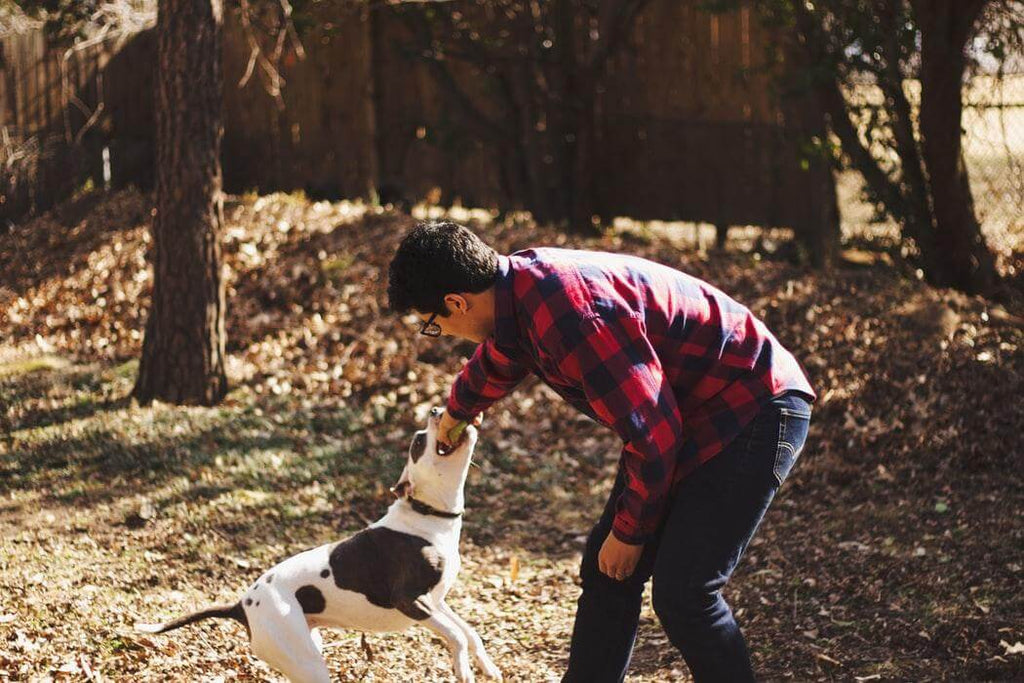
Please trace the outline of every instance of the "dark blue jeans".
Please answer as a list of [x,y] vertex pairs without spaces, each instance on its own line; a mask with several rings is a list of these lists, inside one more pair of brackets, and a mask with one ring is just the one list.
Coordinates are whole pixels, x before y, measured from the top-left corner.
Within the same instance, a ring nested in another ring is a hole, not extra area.
[[697,683],[754,681],[754,676],[745,640],[721,591],[728,581],[776,493],[797,460],[806,439],[811,411],[809,403],[799,394],[788,393],[767,402],[754,420],[721,452],[682,481],[657,534],[645,546],[634,574],[623,582],[612,579],[599,572],[596,557],[611,528],[616,501],[624,484],[621,470],[603,514],[588,538],[581,566],[582,589],[572,638],[569,665],[562,683],[624,681],[635,639],[645,582],[652,577],[652,606],[672,644],[680,651]]

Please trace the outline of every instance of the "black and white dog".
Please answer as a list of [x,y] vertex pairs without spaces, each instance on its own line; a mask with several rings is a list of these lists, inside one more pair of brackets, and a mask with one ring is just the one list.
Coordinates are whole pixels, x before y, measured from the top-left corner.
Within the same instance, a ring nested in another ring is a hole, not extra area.
[[458,682],[473,681],[470,654],[486,676],[501,681],[501,673],[485,651],[479,635],[445,603],[445,596],[453,585],[460,567],[459,542],[464,504],[464,486],[477,437],[476,428],[469,426],[459,446],[445,455],[438,455],[436,434],[442,410],[434,408],[427,429],[415,433],[401,478],[392,490],[398,497],[381,519],[346,540],[305,551],[283,561],[263,574],[235,604],[205,609],[162,624],[135,624],[138,630],[156,634],[211,617],[230,617],[243,623],[249,633],[253,653],[293,681],[308,683],[330,681],[329,673],[321,653],[322,640],[316,628],[322,626],[354,629],[366,632],[399,631],[420,623],[444,638],[452,652],[454,672]]

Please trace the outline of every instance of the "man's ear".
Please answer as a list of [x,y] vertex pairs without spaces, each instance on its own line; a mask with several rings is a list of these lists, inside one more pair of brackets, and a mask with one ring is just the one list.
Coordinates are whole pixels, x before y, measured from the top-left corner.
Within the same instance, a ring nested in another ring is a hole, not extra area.
[[464,313],[468,312],[470,305],[468,300],[460,294],[454,293],[449,293],[444,296],[444,301],[448,308],[450,313],[458,312],[459,313]]

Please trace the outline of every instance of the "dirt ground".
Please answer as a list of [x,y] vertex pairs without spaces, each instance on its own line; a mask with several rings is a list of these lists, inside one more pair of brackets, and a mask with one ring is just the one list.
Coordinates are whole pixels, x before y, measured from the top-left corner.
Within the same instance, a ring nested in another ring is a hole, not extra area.
[[[312,203],[297,195],[231,197],[227,204],[228,368],[234,390],[215,408],[138,407],[130,401],[150,284],[145,258],[152,198],[126,191],[85,196],[0,237],[0,680],[216,681],[278,679],[249,652],[240,625],[209,622],[164,636],[135,634],[132,622],[161,620],[209,603],[231,601],[266,567],[299,550],[340,538],[384,514],[410,437],[472,349],[468,345],[416,336],[409,321],[386,314],[383,282],[389,255],[412,219],[348,203]],[[1023,308],[927,287],[889,258],[857,258],[824,275],[790,264],[767,242],[756,246],[740,232],[724,253],[703,252],[672,233],[639,226],[592,238],[568,237],[511,216],[499,223],[479,213],[466,219],[502,252],[544,243],[633,252],[680,268],[716,284],[758,313],[805,365],[819,396],[806,449],[726,591],[750,643],[756,668],[763,680],[1024,680],[1024,563],[1022,463],[1024,325]],[[527,383],[488,414],[468,484],[461,578],[450,602],[479,631],[508,681],[557,681],[564,666],[577,593],[576,573],[583,538],[603,505],[619,453],[614,435],[567,409],[543,384]],[[449,658],[441,642],[422,628],[368,637],[369,655],[354,632],[328,631],[327,659],[336,681],[451,681]],[[663,635],[647,604],[629,681],[689,681],[685,665]]]

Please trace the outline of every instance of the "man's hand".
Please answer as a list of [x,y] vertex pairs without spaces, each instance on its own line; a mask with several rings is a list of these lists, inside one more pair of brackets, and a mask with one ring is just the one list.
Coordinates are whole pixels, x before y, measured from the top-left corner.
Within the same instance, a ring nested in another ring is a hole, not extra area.
[[[460,434],[457,442],[453,443],[451,436],[451,431],[461,423],[454,418],[445,409],[440,419],[437,436],[438,448],[438,452],[442,454],[449,452],[460,443],[464,435],[464,431]],[[480,426],[484,415],[481,413],[472,420],[471,424],[475,426]]]
[[611,578],[622,581],[632,575],[639,560],[644,546],[626,544],[616,538],[610,531],[599,553],[598,566],[600,571]]

